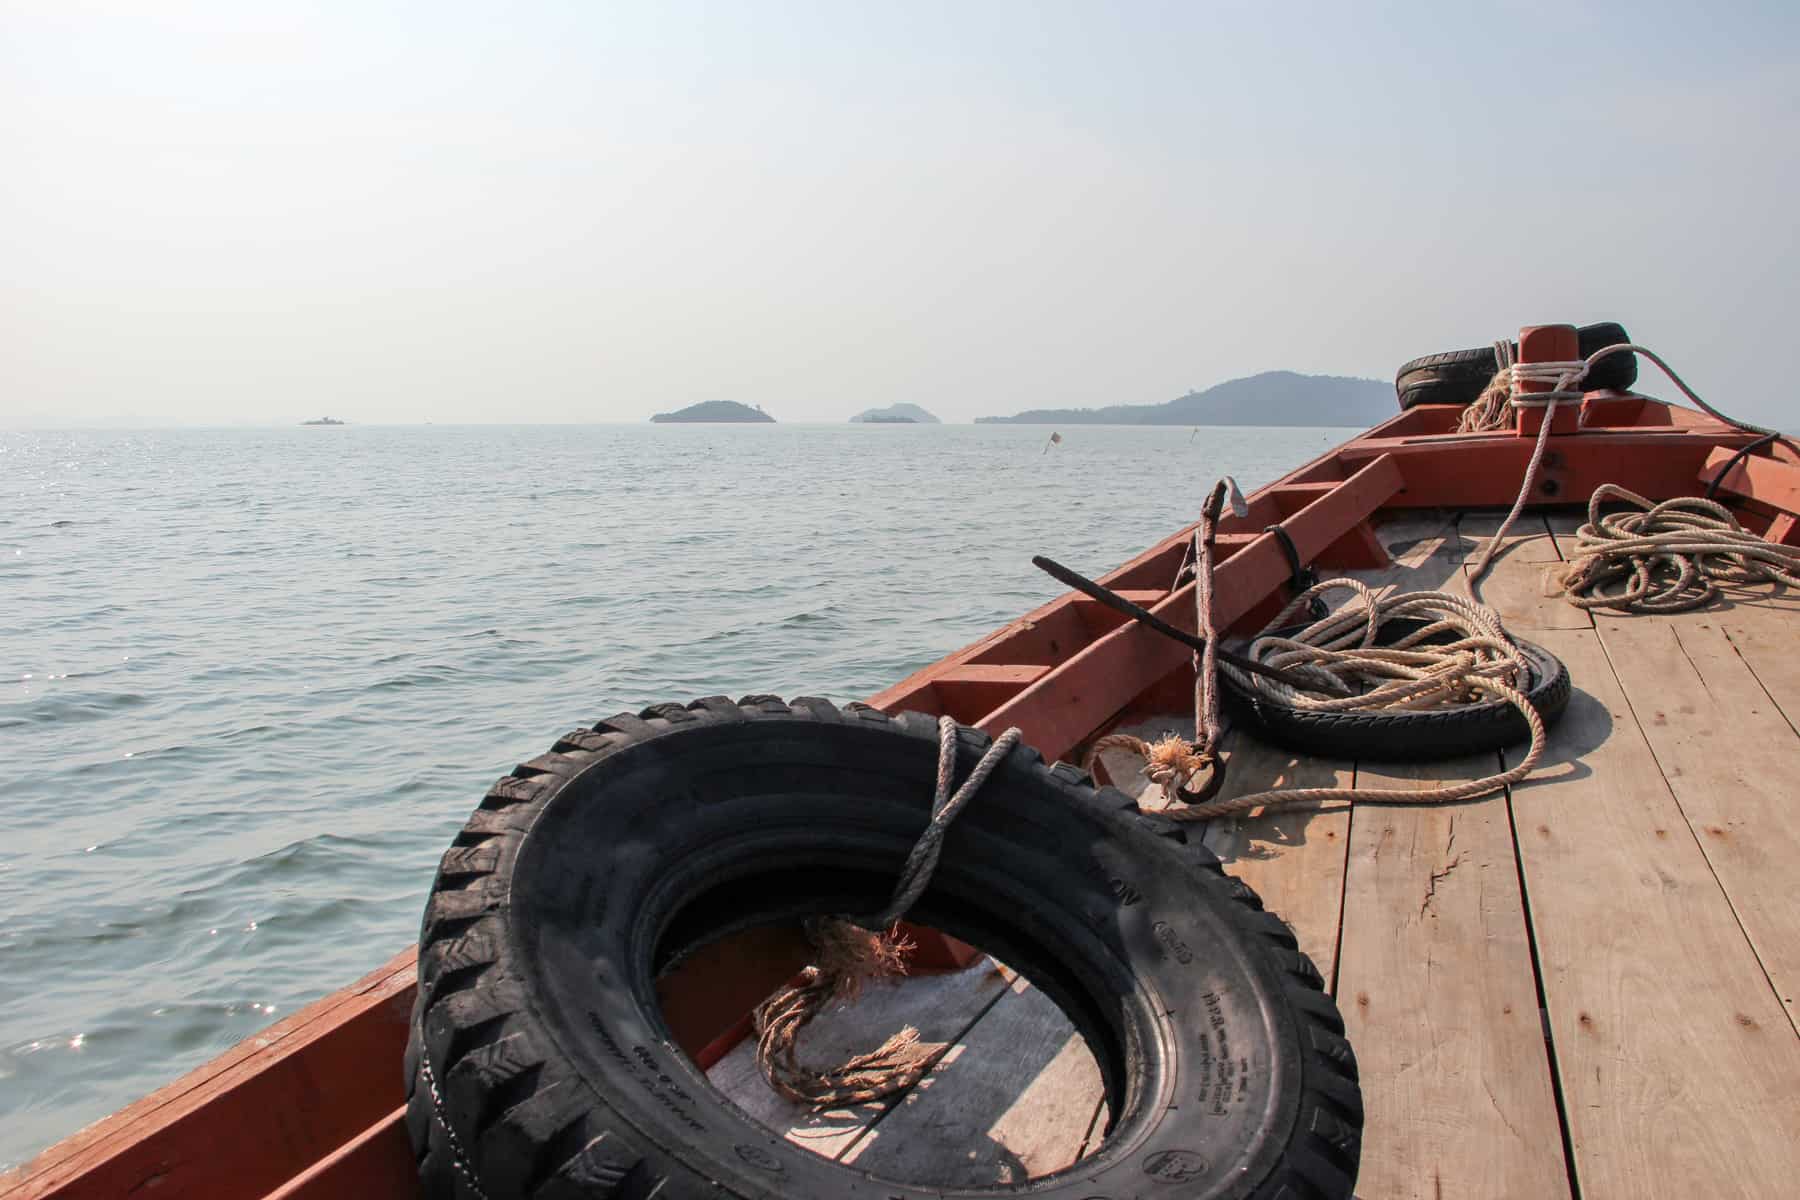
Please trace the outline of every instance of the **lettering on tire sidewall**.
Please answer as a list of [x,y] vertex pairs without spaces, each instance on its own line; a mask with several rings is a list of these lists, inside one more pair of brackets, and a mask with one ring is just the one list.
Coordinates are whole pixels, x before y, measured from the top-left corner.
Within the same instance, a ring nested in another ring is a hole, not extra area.
[[1191,1072],[1198,1087],[1193,1098],[1208,1117],[1230,1117],[1243,1108],[1249,1099],[1250,1069],[1249,1059],[1235,1041],[1220,994],[1214,990],[1203,994],[1205,1025],[1197,1031],[1197,1043]]
[[765,1148],[752,1144],[737,1144],[734,1148],[735,1153],[744,1163],[762,1170],[772,1172],[780,1172],[782,1168],[780,1161]]
[[1191,1182],[1205,1175],[1209,1167],[1209,1161],[1194,1151],[1179,1149],[1157,1151],[1147,1156],[1141,1163],[1145,1174],[1160,1182],[1173,1184]]

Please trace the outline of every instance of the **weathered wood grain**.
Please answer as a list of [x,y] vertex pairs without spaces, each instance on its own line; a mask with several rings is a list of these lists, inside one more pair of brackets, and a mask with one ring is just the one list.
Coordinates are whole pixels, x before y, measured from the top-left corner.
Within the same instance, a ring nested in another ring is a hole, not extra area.
[[[1359,1062],[1367,1116],[1359,1192],[1369,1197],[1549,1197],[1568,1193],[1549,1063],[1538,1017],[1537,998],[1505,796],[1500,795],[1458,804],[1413,807],[1357,804],[1352,815],[1337,994]],[[1357,785],[1422,788],[1443,780],[1471,778],[1496,769],[1497,755],[1445,763],[1357,768]]]
[[[1351,813],[1347,802],[1269,809],[1251,815],[1211,822],[1203,840],[1230,872],[1256,891],[1268,910],[1283,918],[1330,986],[1335,979],[1338,936]],[[1225,800],[1267,789],[1348,786],[1354,777],[1351,764],[1304,759],[1285,750],[1265,745],[1235,730],[1226,739],[1229,769],[1218,799]]]
[[[834,1064],[879,1046],[888,1036],[909,1025],[918,1029],[924,1043],[954,1043],[1000,998],[1008,994],[1008,983],[990,960],[984,959],[968,969],[944,975],[870,981],[856,1000],[839,1003],[819,1015],[800,1035],[800,1058],[803,1063]],[[769,1087],[755,1064],[755,1039],[746,1039],[723,1058],[707,1074],[714,1086],[750,1116],[796,1143],[827,1157],[837,1157],[892,1105],[893,1100],[819,1113],[784,1098]]]
[[942,1187],[976,1187],[1020,1182],[1061,1169],[1076,1161],[1088,1137],[1102,1091],[1099,1070],[1093,1056],[1056,1004],[1020,977],[1005,996],[975,1024],[926,1079],[843,1153],[842,1161],[884,1176]]
[[[1601,616],[1597,626],[1607,657],[1689,827],[1791,1018],[1800,1011],[1800,903],[1800,822],[1795,821],[1795,802],[1800,793],[1800,738],[1711,614],[1697,612],[1672,616]],[[1789,656],[1800,650],[1800,636],[1790,643]]]
[[1791,1196],[1800,1159],[1800,1044],[1661,773],[1594,631],[1551,630],[1540,640],[1567,663],[1578,690],[1537,775],[1514,788],[1513,805],[1524,877],[1576,1169],[1583,1199]]

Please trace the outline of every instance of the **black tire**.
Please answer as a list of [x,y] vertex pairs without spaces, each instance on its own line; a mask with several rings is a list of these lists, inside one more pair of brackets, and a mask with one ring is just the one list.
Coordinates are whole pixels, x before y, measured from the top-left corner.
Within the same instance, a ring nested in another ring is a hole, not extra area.
[[[1411,360],[1400,367],[1395,380],[1399,403],[1402,410],[1423,404],[1452,404],[1464,407],[1478,397],[1498,368],[1493,346],[1444,352]],[[1582,386],[1589,390],[1611,389],[1627,390],[1636,382],[1637,366],[1635,353],[1619,353],[1598,361]],[[1624,327],[1615,322],[1604,322],[1579,328],[1579,353],[1584,359],[1605,346],[1630,342]]]
[[[1342,760],[1355,759],[1398,762],[1436,761],[1495,750],[1529,740],[1530,730],[1523,716],[1509,701],[1497,700],[1445,710],[1365,712],[1316,712],[1276,703],[1243,688],[1227,674],[1221,673],[1225,703],[1240,725],[1258,739],[1313,756]],[[1569,673],[1559,658],[1535,643],[1514,639],[1532,668],[1526,696],[1547,727],[1553,726],[1567,709],[1572,689]]]
[[[936,721],[813,700],[712,699],[613,718],[572,734],[497,784],[445,855],[423,918],[413,1044],[407,1056],[409,1129],[428,1198],[602,1197],[926,1200],[940,1187],[877,1178],[796,1147],[731,1106],[674,1045],[654,1003],[654,975],[707,941],[765,921],[880,908],[927,817],[936,761]],[[1356,1069],[1339,1014],[1289,930],[1179,825],[1140,813],[1126,795],[1017,747],[949,830],[935,877],[911,916],[994,952],[1060,1003],[1096,1054],[1114,1117],[1105,1145],[1073,1167],[1030,1184],[1034,1199],[1351,1197],[1363,1118]],[[966,776],[989,739],[962,729],[958,773]]]

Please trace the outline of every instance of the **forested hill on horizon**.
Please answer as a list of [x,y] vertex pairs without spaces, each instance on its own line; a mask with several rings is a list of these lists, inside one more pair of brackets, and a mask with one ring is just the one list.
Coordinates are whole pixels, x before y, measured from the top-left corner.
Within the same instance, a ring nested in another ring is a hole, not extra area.
[[1392,382],[1350,377],[1306,375],[1288,371],[1270,371],[1229,381],[1158,404],[1118,405],[1089,409],[1032,409],[1007,417],[978,417],[976,423],[1049,424],[1329,426],[1350,426],[1366,428],[1398,412]]

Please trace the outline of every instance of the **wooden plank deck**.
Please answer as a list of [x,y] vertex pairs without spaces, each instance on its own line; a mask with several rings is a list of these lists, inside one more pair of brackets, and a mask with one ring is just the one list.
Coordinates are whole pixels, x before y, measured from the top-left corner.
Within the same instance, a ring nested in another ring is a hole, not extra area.
[[[1577,691],[1537,773],[1510,793],[1450,806],[1340,805],[1268,812],[1211,826],[1205,841],[1293,927],[1339,1000],[1361,1065],[1367,1121],[1358,1194],[1368,1200],[1396,1197],[1789,1197],[1800,1172],[1800,830],[1791,809],[1800,792],[1800,598],[1753,590],[1699,614],[1589,617],[1546,589],[1579,516],[1524,517],[1479,591],[1518,634],[1547,646],[1569,665]],[[950,1187],[1021,1181],[1091,1153],[1105,1124],[1097,1071],[1065,1020],[1027,984],[979,966],[967,974],[897,984],[955,1045],[940,1068],[909,1096],[863,1113],[812,1115],[774,1107],[743,1050],[714,1069],[714,1080],[767,1123],[844,1161]],[[1498,526],[1498,514],[1418,513],[1377,529],[1396,565],[1360,577],[1400,587],[1468,590],[1467,565]],[[1398,785],[1491,771],[1504,757],[1414,768],[1304,760],[1233,733],[1228,795],[1274,786],[1344,782]],[[864,1038],[869,1045],[890,1033],[899,1010],[892,1000]],[[1190,719],[1177,713],[1150,725],[1180,727]],[[837,1033],[818,1034],[825,1057]]]

